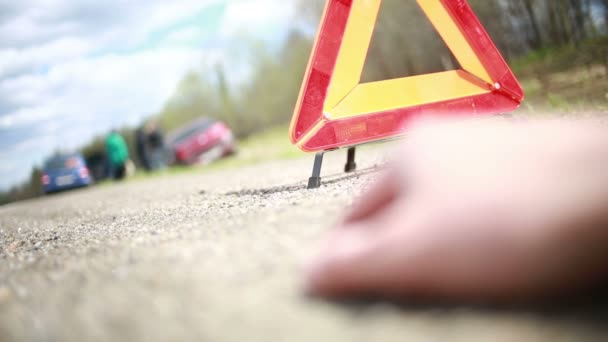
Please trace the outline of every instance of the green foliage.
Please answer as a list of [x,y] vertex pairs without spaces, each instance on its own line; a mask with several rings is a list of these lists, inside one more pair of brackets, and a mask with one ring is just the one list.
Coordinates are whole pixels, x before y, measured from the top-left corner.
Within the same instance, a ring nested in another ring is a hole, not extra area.
[[41,180],[42,173],[39,168],[35,168],[31,171],[29,180],[21,185],[13,187],[8,191],[0,194],[0,205],[6,204],[11,202],[29,199],[43,195]]
[[290,37],[282,52],[277,57],[265,56],[258,62],[255,75],[251,82],[242,89],[239,103],[234,106],[236,114],[236,120],[231,123],[239,137],[243,137],[272,126],[288,122],[291,118],[298,95],[311,47],[311,41],[295,31]]
[[553,47],[546,47],[536,50],[530,52],[525,55],[515,59],[511,62],[511,66],[518,75],[522,76],[526,76],[550,73],[575,68],[580,66],[603,65],[608,69],[608,36],[602,36],[582,41],[577,45],[570,44]]
[[558,94],[550,93],[548,94],[547,95],[547,101],[552,108],[561,109],[567,109],[569,104],[563,97]]
[[198,117],[206,116],[225,121],[233,130],[238,138],[242,138],[270,126],[287,122],[290,118],[297,98],[301,81],[311,47],[311,40],[294,30],[279,55],[272,55],[258,45],[255,48],[257,52],[253,67],[255,71],[250,81],[239,87],[228,84],[225,70],[220,66],[216,66],[213,72],[198,72],[192,71],[186,75],[177,88],[175,94],[171,97],[158,117],[160,123],[168,132]]
[[182,80],[177,87],[175,93],[168,101],[158,116],[159,124],[167,131],[177,128],[187,122],[204,115],[211,115],[219,112],[219,103],[217,93],[217,88],[212,85],[211,80],[204,78],[198,72],[190,71]]

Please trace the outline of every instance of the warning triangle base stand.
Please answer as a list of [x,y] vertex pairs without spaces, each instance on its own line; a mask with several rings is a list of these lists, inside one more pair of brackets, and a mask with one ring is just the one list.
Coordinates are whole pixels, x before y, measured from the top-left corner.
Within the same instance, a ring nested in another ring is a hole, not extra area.
[[356,147],[350,147],[347,152],[347,162],[345,166],[345,173],[350,173],[356,171],[357,165],[355,161],[355,159]]
[[[311,177],[309,179],[307,189],[315,189],[320,188],[321,184],[321,172],[323,160],[325,153],[330,151],[323,151],[316,153]],[[344,173],[351,173],[356,171],[357,165],[355,161],[356,147],[350,147],[347,151],[347,161],[344,168]]]
[[321,177],[320,177],[323,160],[324,155],[326,151],[324,151],[316,153],[313,168],[312,175],[309,179],[307,189],[315,189],[320,188],[321,184]]

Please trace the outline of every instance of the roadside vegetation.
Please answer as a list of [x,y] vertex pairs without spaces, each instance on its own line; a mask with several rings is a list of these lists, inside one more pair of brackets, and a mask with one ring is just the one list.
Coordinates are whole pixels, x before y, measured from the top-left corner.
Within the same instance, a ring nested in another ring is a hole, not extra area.
[[[608,0],[468,0],[521,81],[526,91],[526,100],[522,110],[530,112],[608,112]],[[191,167],[173,167],[160,174],[208,170],[226,167],[237,167],[270,159],[295,157],[303,154],[288,143],[287,128],[296,101],[313,40],[312,33],[320,21],[324,0],[299,0],[301,9],[293,29],[279,49],[267,47],[257,42],[243,42],[249,47],[252,73],[246,82],[231,85],[224,65],[192,70],[184,76],[173,94],[152,118],[158,121],[166,133],[198,117],[207,116],[226,122],[233,130],[239,142],[239,154],[210,165]],[[459,66],[415,3],[398,0],[384,0],[364,71],[363,81],[371,81],[454,69]],[[0,195],[0,204],[41,195],[40,170],[34,169],[28,182]],[[87,157],[103,154],[104,136],[92,138],[80,151]],[[134,162],[139,166],[135,150],[135,127],[124,127],[120,131],[127,141]],[[146,177],[141,172],[135,178]]]

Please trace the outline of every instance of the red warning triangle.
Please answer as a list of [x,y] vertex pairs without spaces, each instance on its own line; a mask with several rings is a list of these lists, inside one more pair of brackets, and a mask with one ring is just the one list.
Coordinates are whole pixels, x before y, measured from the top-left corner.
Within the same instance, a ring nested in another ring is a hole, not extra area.
[[376,82],[360,83],[361,76],[382,0],[328,0],[303,83],[290,128],[290,140],[305,151],[320,151],[349,146],[402,135],[409,119],[414,116],[426,113],[453,115],[468,114],[493,114],[513,111],[523,102],[524,94],[521,86],[466,0],[416,0],[460,64],[462,69]]

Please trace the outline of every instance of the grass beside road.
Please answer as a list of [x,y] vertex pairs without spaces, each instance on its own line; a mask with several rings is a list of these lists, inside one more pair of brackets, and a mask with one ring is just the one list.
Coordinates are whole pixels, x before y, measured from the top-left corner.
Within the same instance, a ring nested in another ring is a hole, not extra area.
[[535,51],[526,56],[512,61],[511,65],[515,73],[519,78],[526,93],[526,99],[523,104],[523,108],[530,112],[599,112],[608,111],[608,37],[582,42],[579,46],[569,45],[557,48],[548,48]]

